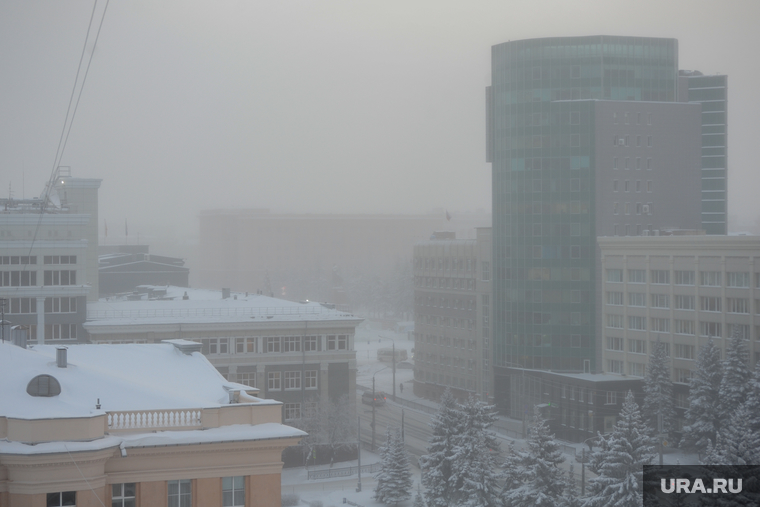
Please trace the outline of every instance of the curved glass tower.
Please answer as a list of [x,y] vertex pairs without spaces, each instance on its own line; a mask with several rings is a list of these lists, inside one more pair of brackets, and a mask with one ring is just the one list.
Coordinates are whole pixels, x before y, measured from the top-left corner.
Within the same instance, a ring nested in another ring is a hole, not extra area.
[[[674,39],[610,36],[536,38],[509,42],[492,47],[492,82],[488,92],[488,159],[492,162],[494,297],[495,322],[494,337],[495,396],[500,405],[507,397],[507,368],[529,368],[559,371],[598,371],[596,346],[597,324],[597,241],[601,222],[597,216],[599,143],[618,144],[617,136],[600,130],[600,104],[610,101],[643,102],[676,102],[678,87],[678,42]],[[647,124],[646,111],[631,119],[621,108],[620,122]],[[605,121],[612,122],[613,113],[605,114]],[[634,144],[626,135],[619,141]]]

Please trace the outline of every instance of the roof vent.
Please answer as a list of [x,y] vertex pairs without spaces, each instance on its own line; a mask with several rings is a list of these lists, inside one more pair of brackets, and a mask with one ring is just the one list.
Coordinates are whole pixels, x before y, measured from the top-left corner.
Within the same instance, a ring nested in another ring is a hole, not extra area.
[[222,288],[222,299],[228,299],[230,296],[231,289],[229,288]]
[[59,368],[67,368],[67,347],[63,346],[57,346],[56,349],[56,363]]

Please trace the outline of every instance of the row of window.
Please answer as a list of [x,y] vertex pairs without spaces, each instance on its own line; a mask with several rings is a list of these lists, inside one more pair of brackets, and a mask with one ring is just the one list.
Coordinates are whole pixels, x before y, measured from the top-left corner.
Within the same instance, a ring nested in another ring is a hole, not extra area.
[[[726,287],[750,288],[750,272],[726,272]],[[699,271],[699,286],[722,286],[723,275],[722,271]],[[696,279],[695,272],[690,270],[674,270],[673,275],[673,284],[678,285],[685,285],[694,286]],[[649,271],[650,277],[650,283],[659,284],[670,284],[670,270],[661,270],[653,269]],[[647,283],[647,269],[627,269],[627,283]],[[606,273],[606,282],[623,282],[623,269],[617,268],[607,268]],[[755,287],[760,288],[760,273],[756,273],[756,282]]]
[[[674,348],[672,357],[682,359],[695,359],[695,346],[691,344],[674,344]],[[647,354],[647,340],[637,339],[628,339],[628,352],[642,354]],[[624,351],[624,339],[619,337],[606,336],[606,350],[617,351]],[[670,356],[670,343],[661,343],[665,347],[666,355]]]
[[[725,309],[726,313],[750,314],[750,300],[746,298],[727,297],[725,301]],[[710,312],[722,312],[724,307],[722,296],[699,296],[700,310]],[[695,310],[696,295],[673,295],[673,308],[681,310]],[[670,309],[670,294],[650,294],[650,308]],[[624,293],[617,291],[606,291],[606,305],[624,306]],[[646,307],[646,294],[638,292],[628,292],[628,305],[636,307]],[[756,309],[760,312],[760,300],[756,300]]]
[[69,256],[60,256],[56,255],[54,256],[44,256],[44,264],[76,264],[77,260],[77,256],[73,255]]
[[[618,112],[613,112],[613,123],[616,124],[620,123],[623,124],[630,124],[631,115],[627,112],[623,112],[622,119],[621,121]],[[636,124],[642,124],[642,113],[637,111],[636,116]],[[647,125],[652,125],[652,113],[647,113]]]
[[193,340],[202,344],[202,353],[207,354],[219,354],[268,353],[311,352],[325,350],[348,350],[348,335],[330,335],[322,336],[317,335],[313,336],[305,336],[265,337],[261,338],[261,348],[257,347],[260,339],[256,337],[220,338],[206,338]]
[[415,342],[421,346],[425,343],[433,344],[443,346],[452,346],[455,348],[471,350],[475,349],[477,344],[475,340],[468,340],[461,338],[454,338],[447,336],[423,335],[420,333],[415,333]]
[[[0,287],[12,287],[37,286],[37,271],[0,271]],[[76,285],[76,270],[44,270],[44,286],[61,286]]]
[[477,262],[475,258],[447,257],[440,258],[424,257],[414,257],[414,269],[434,269],[450,271],[451,270],[468,271],[466,272],[475,271]]
[[[613,146],[632,146],[631,141],[631,135],[619,135],[615,134],[617,135],[613,135]],[[636,147],[642,147],[642,136],[637,134],[636,139]],[[647,147],[652,147],[653,145],[652,136],[648,134],[647,139]]]
[[476,280],[472,278],[468,279],[464,278],[458,278],[420,277],[418,276],[413,278],[415,287],[426,287],[446,289],[455,289],[472,291],[475,290],[476,284]]
[[[293,390],[302,388],[302,380],[301,371],[273,371],[267,373],[267,391]],[[303,388],[308,389],[317,389],[318,385],[318,370],[305,370],[303,378]]]
[[[672,368],[672,381],[678,383],[688,384],[693,376],[693,372],[691,369],[681,368]],[[608,359],[606,362],[607,372],[612,373],[623,374],[625,373],[624,362],[620,360],[616,360]],[[628,362],[628,374],[633,376],[644,377],[646,370],[646,365],[642,363],[632,362]],[[687,407],[678,407],[682,409]]]
[[0,265],[20,265],[37,264],[37,256],[0,256]]
[[472,310],[475,308],[475,301],[474,297],[458,298],[439,297],[436,295],[431,295],[421,294],[414,297],[416,305],[421,306],[436,307],[453,309]]
[[[451,327],[455,329],[464,329],[473,330],[475,327],[475,320],[473,319],[454,318],[446,316],[428,315],[420,315],[419,318],[423,324],[441,327]],[[487,324],[487,315],[485,321]]]
[[[695,335],[695,322],[691,320],[674,319],[672,322],[667,318],[659,318],[651,317],[649,331],[654,332],[670,333],[688,335]],[[715,322],[699,321],[699,335],[705,337],[723,337],[721,323]],[[727,337],[731,337],[735,333],[745,340],[750,338],[750,328],[748,324],[727,324]],[[628,316],[628,330],[634,330],[647,331],[647,318],[643,316]],[[624,316],[620,315],[606,314],[606,327],[616,329],[624,329]]]
[[[644,188],[644,180],[623,180],[622,191],[627,192],[641,192]],[[646,192],[652,192],[653,186],[653,180],[646,180]],[[619,180],[613,180],[613,191],[617,192],[621,190],[621,188],[619,184]]]
[[[245,479],[242,475],[235,477],[222,477],[222,507],[245,507]],[[175,480],[167,482],[167,507],[192,507],[192,480]],[[136,503],[136,495],[137,489],[135,483],[111,484],[111,507],[134,507]],[[46,503],[47,507],[76,506],[76,491],[64,492],[48,493]]]
[[472,372],[476,365],[476,360],[468,359],[461,357],[453,357],[445,355],[438,355],[434,354],[420,353],[419,362],[423,365],[427,364],[433,366],[439,366],[458,368]]
[[[622,208],[623,214],[628,215],[634,213],[637,215],[653,215],[653,203],[650,202],[646,203],[638,202],[634,203],[628,202],[624,202]],[[617,215],[621,213],[621,207],[619,202],[613,202],[613,214]],[[638,234],[642,233],[639,229]]]

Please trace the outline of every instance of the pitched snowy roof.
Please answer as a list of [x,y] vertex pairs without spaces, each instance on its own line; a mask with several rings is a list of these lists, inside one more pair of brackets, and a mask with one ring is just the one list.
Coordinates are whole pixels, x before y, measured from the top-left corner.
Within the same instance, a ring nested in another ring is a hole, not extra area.
[[[225,322],[286,321],[344,320],[359,323],[361,319],[353,315],[333,309],[316,302],[294,302],[256,294],[231,292],[229,297],[223,299],[221,291],[170,286],[139,286],[140,300],[132,300],[137,294],[105,298],[87,305],[88,322],[85,326],[91,325],[159,324]],[[160,294],[159,298],[149,299],[151,293]],[[188,299],[182,299],[186,294]]]
[[[95,416],[107,411],[122,411],[156,409],[210,408],[229,404],[229,390],[245,387],[225,380],[200,352],[184,353],[172,343],[112,345],[69,345],[67,351],[67,368],[59,368],[56,363],[56,346],[38,345],[25,349],[3,342],[0,346],[0,416],[28,419]],[[27,386],[32,379],[43,374],[52,376],[60,383],[61,391],[59,395],[48,397],[36,397],[27,393]],[[273,400],[258,400],[262,404],[280,404]],[[102,409],[95,409],[99,398]]]

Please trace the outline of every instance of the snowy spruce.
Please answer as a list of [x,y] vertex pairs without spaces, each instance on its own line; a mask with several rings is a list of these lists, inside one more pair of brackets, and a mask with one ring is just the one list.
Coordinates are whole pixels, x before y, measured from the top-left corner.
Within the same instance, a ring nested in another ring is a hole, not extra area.
[[381,469],[376,476],[377,482],[375,493],[376,500],[387,505],[399,503],[411,498],[412,481],[411,477],[409,460],[399,429],[392,430],[389,428],[386,432],[386,444],[380,448],[381,462]]

